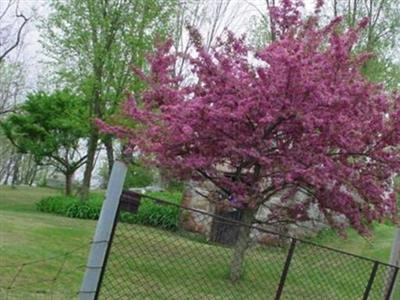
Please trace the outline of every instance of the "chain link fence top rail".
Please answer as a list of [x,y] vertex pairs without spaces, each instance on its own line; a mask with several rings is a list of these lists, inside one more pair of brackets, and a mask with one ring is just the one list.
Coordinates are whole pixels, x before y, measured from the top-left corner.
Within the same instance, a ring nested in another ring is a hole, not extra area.
[[246,225],[228,218],[191,208],[187,208],[142,194],[142,202],[150,201],[179,211],[179,226],[174,230],[167,230],[141,225],[118,222],[105,268],[99,295],[99,299],[236,299],[260,299],[327,300],[387,299],[397,274],[397,267],[322,246],[306,241],[284,236],[278,236],[285,241],[284,246],[265,246],[262,242],[273,240],[278,234],[250,225],[250,236],[244,258],[241,279],[231,283],[230,274],[232,259],[239,230]]

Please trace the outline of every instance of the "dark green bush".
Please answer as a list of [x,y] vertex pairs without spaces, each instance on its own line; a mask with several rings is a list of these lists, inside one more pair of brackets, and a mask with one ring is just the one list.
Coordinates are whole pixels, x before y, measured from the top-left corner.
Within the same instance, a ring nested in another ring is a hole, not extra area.
[[164,228],[164,229],[175,230],[178,224],[178,220],[179,208],[172,206],[166,206],[156,205],[152,202],[148,200],[144,200],[141,204],[138,213],[134,214],[125,212],[122,212],[119,219],[123,222],[139,224],[147,225]]
[[[96,194],[91,196],[89,200],[85,202],[81,202],[77,197],[56,196],[48,197],[41,200],[37,203],[37,209],[42,212],[52,213],[72,218],[89,219],[98,219],[100,213],[103,200],[103,196],[100,194]],[[158,205],[154,203],[154,201],[144,198],[141,203],[138,212],[135,214],[124,212],[120,213],[120,221],[129,223],[133,223],[153,226],[171,230],[177,229],[177,227],[179,216],[179,208],[172,205]],[[180,203],[181,194],[177,192],[173,193],[169,192],[153,192],[148,195],[176,203]]]
[[36,205],[37,209],[42,212],[52,213],[72,218],[91,219],[98,219],[100,213],[102,202],[102,197],[99,195],[92,195],[88,201],[84,202],[80,201],[77,197],[59,195],[61,196],[53,196],[44,198],[39,201]]

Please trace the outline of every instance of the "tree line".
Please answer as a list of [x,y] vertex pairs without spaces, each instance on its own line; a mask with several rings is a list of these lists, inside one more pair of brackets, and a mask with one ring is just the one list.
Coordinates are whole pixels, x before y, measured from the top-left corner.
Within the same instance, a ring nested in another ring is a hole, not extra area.
[[[20,21],[17,27],[4,26],[1,31],[8,30],[8,41],[3,42],[6,46],[0,56],[1,81],[0,86],[0,112],[2,119],[0,170],[0,182],[11,184],[25,183],[30,184],[55,172],[64,173],[66,194],[72,192],[72,178],[77,169],[83,168],[83,178],[79,191],[82,200],[87,199],[99,150],[104,149],[107,160],[107,168],[110,173],[114,159],[124,153],[124,144],[116,140],[112,135],[101,133],[94,120],[100,119],[117,124],[121,118],[120,104],[125,99],[127,90],[139,97],[148,84],[132,73],[132,69],[139,69],[146,73],[150,69],[145,57],[155,49],[156,45],[172,35],[174,48],[183,53],[174,66],[174,72],[189,81],[186,56],[192,51],[193,45],[188,37],[186,26],[204,30],[205,47],[209,48],[217,43],[217,36],[232,23],[238,22],[236,1],[196,1],[158,0],[90,0],[86,1],[72,0],[67,1],[51,0],[49,6],[49,15],[40,22],[41,43],[48,68],[46,89],[34,92],[17,100],[21,93],[25,67],[17,60],[6,59],[18,51],[26,25],[31,19],[17,9],[15,1],[9,1],[1,16],[14,10],[13,17]],[[400,9],[395,1],[330,0],[321,9],[324,20],[340,15],[345,16],[342,27],[351,27],[363,16],[369,16],[367,27],[358,43],[354,46],[356,51],[366,50],[374,53],[374,58],[363,66],[363,73],[373,81],[384,82],[391,90],[398,86],[398,66],[393,58],[396,44],[396,34],[400,25],[397,16]],[[280,1],[266,0],[264,8],[252,7],[257,14],[253,17],[247,39],[256,49],[267,45],[277,38],[277,26],[268,11]]]

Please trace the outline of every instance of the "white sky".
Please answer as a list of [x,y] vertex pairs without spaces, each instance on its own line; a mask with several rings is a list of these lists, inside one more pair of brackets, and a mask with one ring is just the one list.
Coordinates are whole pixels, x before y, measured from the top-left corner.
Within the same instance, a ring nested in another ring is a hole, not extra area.
[[[32,20],[26,29],[26,34],[24,38],[24,47],[22,50],[22,55],[23,59],[27,64],[27,78],[30,89],[35,89],[38,78],[38,73],[41,73],[42,67],[39,62],[43,58],[41,55],[41,48],[39,42],[39,33],[36,27],[40,19],[45,18],[48,12],[48,0],[19,0],[19,9],[28,17],[33,16]],[[246,32],[250,17],[258,15],[266,10],[266,0],[231,0],[231,9],[239,11],[239,17],[232,28],[237,34],[241,34]],[[0,0],[0,13],[4,9],[8,2],[8,0]],[[315,0],[305,0],[306,8],[310,9]],[[211,3],[218,0],[204,0]]]

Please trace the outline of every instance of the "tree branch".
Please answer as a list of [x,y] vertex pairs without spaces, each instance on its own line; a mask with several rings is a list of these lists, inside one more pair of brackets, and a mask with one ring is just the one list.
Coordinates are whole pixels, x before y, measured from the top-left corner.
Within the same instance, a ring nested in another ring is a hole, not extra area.
[[219,188],[228,195],[232,194],[231,193],[231,191],[230,191],[224,187],[219,184],[212,176],[208,175],[205,171],[198,169],[197,168],[197,172],[203,176],[206,179],[210,181],[216,186]]
[[17,38],[14,44],[7,49],[5,50],[3,54],[0,54],[0,62],[14,49],[19,45],[21,38],[22,31],[23,29],[30,19],[30,18],[25,17],[22,13],[20,13],[15,16],[18,18],[23,18],[24,21],[23,22],[19,28],[17,35]]
[[6,109],[1,111],[0,110],[0,115],[7,114],[8,113],[15,112],[15,109]]

